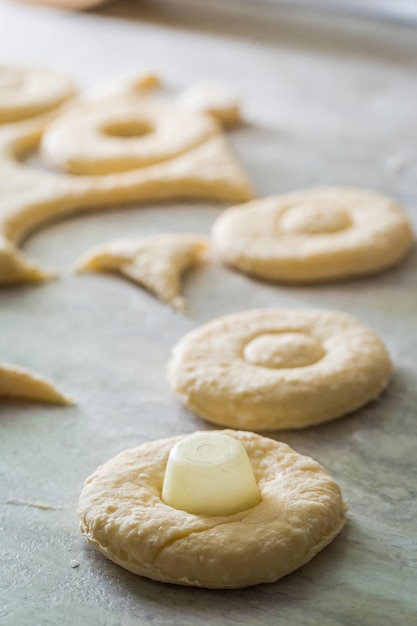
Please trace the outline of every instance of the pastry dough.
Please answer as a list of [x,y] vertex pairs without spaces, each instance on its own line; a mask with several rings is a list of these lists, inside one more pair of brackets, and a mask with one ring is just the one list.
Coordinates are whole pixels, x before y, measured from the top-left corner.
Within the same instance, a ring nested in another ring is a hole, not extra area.
[[300,191],[253,201],[242,206],[234,207],[222,213],[214,225],[212,233],[213,247],[224,262],[254,276],[275,281],[302,282],[316,282],[371,274],[390,267],[401,261],[410,249],[413,241],[413,235],[410,223],[403,209],[390,198],[374,192],[350,188],[335,187]]
[[76,90],[71,80],[59,72],[49,69],[35,67],[13,66],[0,65],[0,123],[7,123],[14,122],[37,115],[56,108],[68,99],[75,95]]
[[179,106],[187,111],[192,112],[206,113],[213,116],[226,126],[237,124],[241,121],[240,103],[238,97],[233,91],[222,85],[212,82],[202,81],[196,83],[181,93],[177,100]]
[[144,91],[155,89],[160,86],[160,81],[159,77],[156,73],[149,71],[144,71],[131,76],[115,76],[101,83],[89,90],[83,95],[83,99],[88,100],[93,100],[119,96],[132,96],[140,94]]
[[175,346],[168,370],[168,378],[171,388],[180,395],[188,407],[198,415],[213,423],[256,431],[299,428],[331,420],[357,409],[380,394],[388,382],[392,369],[390,358],[383,344],[376,334],[354,318],[342,312],[274,310],[249,311],[219,318],[189,333]]
[[[175,157],[147,166],[124,172],[97,176],[56,175],[46,171],[36,171],[17,160],[22,153],[36,149],[44,131],[52,119],[46,115],[14,124],[8,124],[0,128],[0,170],[2,174],[0,181],[0,284],[43,281],[51,277],[51,273],[44,271],[25,259],[16,246],[28,233],[43,223],[71,213],[94,209],[101,210],[105,207],[125,203],[141,203],[181,199],[208,199],[218,201],[243,201],[251,197],[252,193],[246,178],[230,153],[224,136],[220,131]],[[75,115],[77,108],[72,107],[70,115]],[[82,109],[92,106],[81,104]],[[83,144],[82,135],[77,138]]]
[[114,562],[133,572],[158,581],[211,588],[235,588],[275,581],[305,564],[337,535],[345,523],[345,508],[339,487],[319,464],[307,457],[299,455],[285,444],[249,432],[221,431],[241,441],[249,456],[263,501],[251,508],[231,515],[214,517],[191,514],[164,504],[161,499],[163,478],[169,452],[180,437],[152,442],[123,452],[106,463],[87,479],[79,500],[81,530],[88,542]]
[[50,382],[36,374],[20,367],[8,365],[0,363],[0,397],[9,397],[26,399],[55,404],[67,405],[72,404],[72,400],[66,397],[57,390]]
[[180,293],[180,283],[181,275],[188,269],[202,261],[208,247],[208,240],[198,235],[172,233],[143,238],[115,240],[99,246],[87,252],[77,264],[78,271],[117,271],[147,288],[162,300],[181,310],[184,309],[185,302]]
[[139,96],[106,99],[78,107],[61,116],[49,125],[42,138],[41,151],[47,163],[60,170],[77,174],[106,174],[130,170],[170,160],[202,144],[210,138],[220,134],[218,124],[211,118],[204,115],[185,112],[169,103],[143,95]]

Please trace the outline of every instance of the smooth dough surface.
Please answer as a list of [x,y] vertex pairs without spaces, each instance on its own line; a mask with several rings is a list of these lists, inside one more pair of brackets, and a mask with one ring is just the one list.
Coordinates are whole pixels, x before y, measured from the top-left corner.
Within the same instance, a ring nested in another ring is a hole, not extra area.
[[352,188],[335,187],[305,190],[257,200],[229,209],[221,214],[215,223],[212,232],[213,248],[224,262],[248,274],[273,281],[300,282],[315,282],[347,278],[379,272],[400,262],[411,248],[413,241],[411,224],[405,212],[394,200],[375,192]]
[[190,514],[164,504],[161,499],[162,484],[169,451],[182,437],[154,441],[123,452],[100,467],[86,482],[80,497],[79,506],[81,530],[88,542],[114,562],[133,572],[158,581],[212,588],[235,588],[276,581],[306,563],[337,535],[345,523],[345,506],[338,486],[321,466],[308,457],[302,456],[284,444],[252,433],[226,430],[222,432],[238,439],[245,447],[252,465],[262,499],[258,505],[236,514],[214,517]]
[[79,271],[116,271],[142,285],[152,292],[162,300],[181,310],[185,308],[184,298],[180,295],[181,277],[186,270],[201,262],[208,248],[208,240],[200,235],[176,233],[171,233],[147,237],[116,240],[100,245],[85,253],[76,266]]
[[168,371],[168,379],[172,390],[179,394],[187,406],[198,415],[215,424],[257,431],[300,428],[334,419],[357,409],[378,396],[387,384],[392,371],[392,365],[385,346],[376,334],[353,317],[342,312],[264,309],[249,311],[219,318],[187,334],[174,348]]
[[0,363],[0,397],[6,397],[19,398],[54,404],[58,404],[65,405],[72,404],[72,400],[65,396],[55,388],[53,384],[44,378],[28,370],[23,368],[2,363]]
[[[103,174],[78,176],[66,173],[54,173],[34,169],[18,159],[24,154],[37,149],[50,124],[54,124],[54,115],[47,114],[0,126],[0,259],[0,284],[10,284],[45,281],[53,276],[26,259],[18,250],[17,245],[29,233],[43,223],[69,214],[93,209],[98,210],[127,203],[141,204],[159,201],[188,200],[210,200],[224,202],[248,200],[253,195],[246,177],[230,152],[224,134],[215,121],[203,115],[199,116],[200,123],[193,124],[186,139],[180,128],[174,129],[171,113],[167,114],[173,136],[168,154],[163,145],[151,143],[151,150],[140,157],[143,166],[131,169]],[[103,136],[104,146],[110,145],[110,155],[103,152],[106,172],[115,153],[116,171],[123,163],[123,149],[130,168],[131,162],[127,148],[131,138]],[[118,107],[124,111],[131,106],[131,98],[127,97],[106,100],[106,107],[98,108],[101,116],[106,109],[109,117],[100,117],[101,123],[113,125],[118,117]],[[82,112],[89,116],[95,105],[91,103],[73,103],[64,115],[83,120]],[[92,131],[93,153],[97,148],[98,170],[102,165],[99,137]],[[84,137],[82,132],[76,135],[76,144],[83,145]],[[126,132],[126,119],[117,132]],[[154,163],[157,153],[162,160]],[[185,114],[181,112],[181,119],[185,121]],[[132,144],[137,148],[137,137]],[[97,169],[90,162],[91,170]],[[153,164],[143,165],[150,160]],[[110,100],[113,106],[107,107]]]

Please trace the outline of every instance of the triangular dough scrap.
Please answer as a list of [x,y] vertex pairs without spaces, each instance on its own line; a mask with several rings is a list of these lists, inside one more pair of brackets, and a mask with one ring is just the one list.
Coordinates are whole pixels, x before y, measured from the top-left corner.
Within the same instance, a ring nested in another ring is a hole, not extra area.
[[201,81],[192,85],[181,93],[177,99],[177,104],[182,108],[194,112],[206,113],[213,116],[225,126],[235,125],[242,121],[239,98],[233,91],[226,86],[218,83],[206,81]]
[[54,387],[53,384],[42,377],[28,370],[15,366],[8,365],[0,363],[0,397],[8,397],[19,398],[60,405],[69,405],[74,404],[72,400],[65,396]]
[[180,184],[181,188],[177,190],[177,197],[190,198],[205,198],[213,200],[230,202],[232,198],[237,198],[237,202],[244,202],[254,198],[254,193],[246,176],[231,152],[224,136],[220,135],[209,138],[205,143],[169,162],[170,168],[169,179],[166,175],[165,180],[170,180],[173,187]]
[[180,294],[181,276],[188,269],[199,263],[203,260],[208,248],[208,240],[200,235],[188,234],[163,234],[145,238],[116,240],[97,247],[87,252],[77,265],[77,271],[116,271],[142,285],[162,300],[179,310],[183,310],[185,305],[184,299]]

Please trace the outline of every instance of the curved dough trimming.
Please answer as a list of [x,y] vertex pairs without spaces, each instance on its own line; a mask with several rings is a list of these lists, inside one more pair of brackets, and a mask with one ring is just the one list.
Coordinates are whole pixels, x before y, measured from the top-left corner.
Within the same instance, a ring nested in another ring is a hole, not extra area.
[[29,370],[16,366],[0,363],[0,397],[20,398],[30,400],[55,404],[67,405],[72,404],[72,400],[65,396],[54,387],[53,383]]

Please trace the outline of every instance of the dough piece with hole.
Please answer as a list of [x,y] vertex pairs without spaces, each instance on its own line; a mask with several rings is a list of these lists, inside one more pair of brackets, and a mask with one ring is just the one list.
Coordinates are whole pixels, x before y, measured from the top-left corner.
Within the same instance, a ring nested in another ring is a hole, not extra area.
[[42,139],[41,152],[47,163],[62,171],[85,175],[105,174],[126,171],[168,161],[202,144],[211,138],[221,134],[221,130],[215,120],[203,114],[185,112],[176,107],[172,103],[143,95],[134,97],[123,97],[100,100],[74,109],[63,115],[50,124]]
[[151,442],[123,452],[103,465],[87,479],[80,498],[78,511],[81,519],[81,530],[88,542],[114,562],[135,573],[158,581],[209,588],[236,588],[276,581],[309,561],[339,533],[345,522],[345,506],[338,486],[321,466],[310,458],[300,455],[285,444],[249,432],[221,431],[239,440],[246,448],[262,498],[261,502],[252,508],[226,516],[195,515],[165,505],[161,499],[162,484],[169,451],[181,437]]
[[396,265],[406,256],[413,243],[413,234],[409,219],[404,211],[394,200],[374,192],[351,188],[340,188],[336,187],[300,191],[262,199],[229,209],[220,215],[212,230],[212,240],[214,249],[224,262],[248,274],[268,280],[290,282],[317,282],[354,277],[374,273]]
[[[162,161],[128,170],[93,176],[83,176],[35,170],[18,159],[28,151],[36,150],[51,121],[49,114],[14,124],[7,124],[0,127],[0,246],[0,284],[14,284],[26,282],[40,282],[51,278],[53,273],[45,271],[26,259],[16,246],[33,230],[38,228],[44,223],[71,214],[88,210],[103,210],[108,207],[129,203],[140,204],[178,200],[211,200],[220,202],[243,201],[251,197],[252,193],[246,177],[230,152],[224,135],[220,129],[218,133],[205,135],[205,139],[191,130],[186,144],[182,143],[186,137],[182,135],[171,143],[171,159],[161,146],[154,149],[152,157],[144,155],[142,163],[155,159],[158,151]],[[126,168],[122,156],[127,139],[120,137],[107,138],[116,146],[116,157],[110,153],[110,160],[115,159],[118,167]],[[93,105],[82,104],[73,106],[60,120],[72,115],[82,118],[82,111],[89,111]],[[108,108],[108,124],[114,124],[116,118],[120,121],[116,101],[112,99],[112,107]],[[77,135],[76,145],[84,143],[83,133]],[[211,119],[203,121],[204,128],[213,128]],[[100,169],[104,162],[99,157],[98,164],[90,169]],[[93,139],[94,148],[100,156],[100,149]],[[174,143],[180,147],[179,154],[175,155]],[[104,158],[105,168],[109,168],[109,161]]]
[[153,236],[145,238],[115,240],[99,246],[87,252],[80,260],[77,265],[78,271],[116,271],[145,287],[162,300],[181,310],[185,308],[184,298],[180,294],[180,285],[181,277],[184,272],[202,261],[208,248],[208,241],[200,235],[173,233]]
[[231,427],[258,431],[300,428],[328,421],[354,411],[379,395],[387,384],[392,371],[391,361],[384,345],[375,333],[351,316],[340,312],[265,309],[249,311],[219,318],[189,333],[175,346],[168,370],[168,379],[172,390],[178,394],[192,411],[209,422]]
[[72,404],[72,400],[65,396],[55,388],[53,384],[44,378],[28,370],[23,368],[2,363],[0,363],[0,397],[5,397],[18,398],[54,404],[66,405]]
[[192,85],[181,93],[177,99],[178,105],[186,111],[195,112],[206,113],[217,119],[226,126],[238,124],[241,120],[240,101],[236,94],[230,89],[225,86],[218,83],[206,81],[201,81]]
[[50,69],[34,67],[0,65],[0,123],[8,123],[15,122],[47,112],[57,107],[76,94],[76,90],[72,81],[60,72]]

